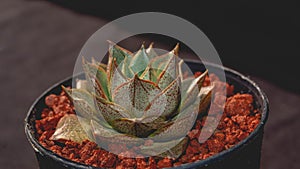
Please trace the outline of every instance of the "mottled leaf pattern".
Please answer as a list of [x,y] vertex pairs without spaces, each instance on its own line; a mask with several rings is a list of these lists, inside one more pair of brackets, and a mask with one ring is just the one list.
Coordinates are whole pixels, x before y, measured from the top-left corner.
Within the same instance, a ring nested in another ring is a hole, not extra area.
[[180,102],[181,96],[180,98],[179,77],[177,77],[173,82],[158,95],[155,97],[147,107],[145,114],[145,116],[153,116],[153,115],[157,116],[168,117],[172,115],[174,113],[176,113],[176,110]]
[[101,112],[101,113],[106,121],[110,124],[112,124],[112,120],[113,121],[117,119],[126,118],[130,118],[133,116],[127,110],[116,104],[111,102],[109,102],[101,98],[97,97],[95,100],[97,105],[98,111]]
[[162,89],[164,89],[172,82],[178,77],[179,73],[178,64],[178,60],[177,56],[173,55],[168,61],[167,65],[165,67],[158,77],[158,78],[157,82],[159,87]]
[[134,78],[120,86],[116,89],[115,90],[113,94],[113,101],[126,109],[131,112],[134,113],[135,117],[139,118],[144,115],[144,110],[146,109],[150,102],[160,91],[159,89],[153,82],[140,79],[135,74]]

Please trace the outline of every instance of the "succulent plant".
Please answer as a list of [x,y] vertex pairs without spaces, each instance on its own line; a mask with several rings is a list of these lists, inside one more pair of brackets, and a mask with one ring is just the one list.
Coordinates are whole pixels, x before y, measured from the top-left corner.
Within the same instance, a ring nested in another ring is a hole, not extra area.
[[[155,155],[177,157],[184,151],[187,143],[187,133],[192,127],[197,116],[209,105],[210,101],[212,86],[206,87],[201,87],[207,72],[206,71],[196,78],[192,76],[188,77],[184,77],[184,61],[178,57],[179,44],[177,44],[174,49],[163,55],[158,56],[154,50],[152,43],[146,50],[143,44],[135,54],[111,42],[110,42],[108,64],[99,63],[93,59],[90,63],[83,59],[83,69],[85,73],[85,80],[78,80],[76,88],[70,89],[63,87],[75,106],[76,115],[67,115],[61,119],[57,126],[56,130],[52,137],[53,140],[65,139],[80,142],[86,139],[96,142],[103,147],[105,143],[124,143],[131,145],[139,146],[140,150],[140,154],[152,156]],[[154,143],[150,145],[144,145],[145,141],[150,139]]]

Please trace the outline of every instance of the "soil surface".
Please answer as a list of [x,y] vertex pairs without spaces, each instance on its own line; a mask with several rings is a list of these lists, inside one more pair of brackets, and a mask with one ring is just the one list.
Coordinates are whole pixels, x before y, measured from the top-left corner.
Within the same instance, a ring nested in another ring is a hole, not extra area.
[[[110,149],[119,150],[120,153],[116,155],[98,147],[96,143],[86,140],[80,144],[69,140],[60,141],[59,143],[50,139],[55,130],[58,121],[66,114],[75,114],[74,107],[64,91],[59,95],[52,94],[46,97],[45,102],[48,107],[43,110],[41,118],[42,119],[36,120],[36,128],[40,144],[61,156],[74,161],[97,167],[112,168],[152,168],[150,169],[159,168],[170,167],[205,159],[222,151],[230,148],[245,138],[256,128],[260,121],[261,113],[254,108],[252,95],[246,94],[234,93],[234,86],[226,84],[227,96],[223,114],[219,113],[222,108],[219,104],[220,97],[216,91],[214,94],[214,99],[212,103],[216,105],[217,108],[210,110],[213,116],[208,117],[206,116],[199,117],[196,121],[194,126],[188,134],[188,144],[184,153],[178,159],[152,157],[128,158],[124,156],[129,153],[135,153],[134,148],[136,147],[127,147],[126,145],[114,144],[109,145]],[[221,120],[213,135],[205,142],[200,144],[198,139],[205,122],[213,122],[217,116],[221,116]],[[210,85],[210,79],[215,79],[218,83],[214,83],[217,89],[222,82],[213,74],[205,78],[204,86]],[[198,76],[202,73],[198,72],[194,76]],[[152,144],[151,142],[146,144]]]

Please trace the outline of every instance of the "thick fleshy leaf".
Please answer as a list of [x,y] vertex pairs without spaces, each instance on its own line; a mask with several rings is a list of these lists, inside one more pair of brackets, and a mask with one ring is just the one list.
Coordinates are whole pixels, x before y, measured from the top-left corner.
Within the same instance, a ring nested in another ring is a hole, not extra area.
[[161,157],[178,158],[185,150],[187,146],[188,140],[189,139],[185,137],[183,138],[166,142],[155,142],[151,145],[150,146],[146,146],[144,145],[140,146],[141,152],[143,154],[146,156],[157,156]]
[[[133,72],[130,68],[129,65],[133,56],[133,54],[129,51],[121,47],[110,41],[109,40],[110,45],[109,50],[109,58],[108,69],[108,74],[112,73],[110,72],[109,71],[112,71],[112,67],[113,62],[115,62],[117,66],[122,72],[125,76],[129,78],[133,77],[134,73]],[[109,78],[112,76],[110,74]]]
[[200,96],[197,101],[192,105],[191,105],[187,108],[174,117],[172,121],[166,125],[164,125],[152,134],[149,136],[156,140],[170,140],[183,137],[187,135],[187,134],[193,126],[196,119],[198,115],[200,100]]
[[143,44],[139,51],[135,54],[133,58],[132,58],[129,66],[134,73],[140,75],[142,74],[148,65],[149,63],[149,57],[145,49]]
[[109,43],[109,57],[115,58],[116,60],[117,65],[118,65],[122,62],[123,62],[124,59],[127,58],[131,59],[132,57],[132,53],[129,51],[121,47],[110,41],[108,41]]
[[91,64],[96,65],[94,66],[100,67],[105,70],[107,70],[107,64],[102,63],[97,61],[93,56],[91,59]]
[[212,91],[214,87],[212,84],[211,86],[203,87],[202,87],[198,96],[199,98],[200,96],[201,103],[200,101],[199,109],[199,113],[201,113],[205,112],[205,111],[208,107],[211,102],[212,96]]
[[173,115],[178,112],[176,112],[176,111],[181,99],[179,85],[180,87],[179,78],[178,76],[174,81],[159,94],[155,97],[147,107],[144,116],[144,118],[149,117],[168,117]]
[[178,61],[179,61],[177,56],[175,55],[174,55],[168,60],[167,64],[163,70],[158,77],[157,83],[158,85],[161,89],[165,89],[170,84],[178,77],[179,73],[178,65]]
[[139,79],[137,75],[135,75],[134,78],[115,89],[114,93],[113,94],[113,101],[126,109],[131,112],[134,113],[134,117],[139,118],[143,116],[144,112],[144,111],[147,107],[152,99],[160,92],[159,88],[153,83],[145,80]]
[[124,75],[128,78],[132,78],[134,75],[134,71],[132,71],[129,65],[130,65],[131,59],[127,57],[122,61],[124,62],[121,62],[118,66],[118,67]]
[[153,47],[154,43],[151,43],[147,49],[146,50],[147,55],[148,53],[149,60],[150,60],[158,56],[156,52],[154,51]]
[[170,55],[168,52],[167,54],[155,57],[156,58],[151,59],[149,64],[153,69],[157,70],[157,75],[161,74],[159,73],[162,72],[165,66],[170,59],[170,57],[174,54]]
[[104,145],[105,142],[106,144],[113,143],[123,143],[127,145],[131,145],[132,144],[136,145],[141,144],[142,140],[139,138],[134,137],[129,135],[123,134],[116,131],[114,129],[108,128],[100,124],[95,121],[91,121],[91,125],[93,133],[94,136],[97,143],[99,143],[99,145]]
[[96,94],[101,95],[99,96],[105,99],[109,99],[110,101],[109,85],[107,81],[107,76],[106,72],[102,67],[98,66],[98,67],[90,63],[85,62],[84,58],[83,61],[83,68],[85,72],[86,78],[94,85],[92,85],[95,89]]
[[140,76],[140,78],[145,80],[149,80],[155,83],[156,83],[158,75],[157,74],[157,70],[155,70],[155,69],[150,66],[152,65],[148,65],[148,66]]
[[139,120],[133,119],[118,119],[113,122],[113,127],[120,132],[135,136],[140,137],[146,137],[154,131],[155,130],[151,128],[147,125],[138,121]]
[[112,71],[114,72],[112,77],[111,78],[110,83],[111,89],[111,93],[114,93],[115,89],[121,85],[129,81],[129,80],[115,64],[114,65],[116,66],[114,66]]
[[72,141],[80,143],[85,140],[91,140],[88,136],[85,131],[82,127],[80,122],[78,120],[76,115],[72,114],[67,114],[60,119],[56,127],[56,129],[54,133],[51,137],[50,139],[53,140],[72,140]]
[[163,55],[155,57],[151,60],[150,59],[150,63],[151,67],[155,69],[156,71],[157,76],[159,76],[161,73],[166,67],[166,66],[169,62],[172,57],[177,56],[178,59],[179,44],[177,44],[173,50]]
[[92,119],[97,120],[97,121],[102,123],[106,123],[101,113],[96,110],[96,106],[94,102],[94,99],[92,95],[86,91],[81,89],[68,89],[62,86],[63,89],[68,95],[72,101],[75,107],[76,114],[83,117],[87,119]]
[[134,117],[133,116],[133,115],[125,109],[122,107],[116,104],[103,99],[97,96],[95,100],[97,105],[98,110],[103,116],[106,121],[110,124],[112,124],[113,121],[117,119],[128,118]]
[[[182,110],[184,109],[191,104],[196,100],[197,96],[200,92],[202,86],[205,78],[207,74],[208,71],[206,71],[203,73],[198,77],[194,79],[190,82],[190,79],[183,80],[186,81],[182,83],[182,91],[183,95],[182,98],[183,98],[181,102],[180,109]],[[191,82],[190,83],[190,84],[187,83]]]

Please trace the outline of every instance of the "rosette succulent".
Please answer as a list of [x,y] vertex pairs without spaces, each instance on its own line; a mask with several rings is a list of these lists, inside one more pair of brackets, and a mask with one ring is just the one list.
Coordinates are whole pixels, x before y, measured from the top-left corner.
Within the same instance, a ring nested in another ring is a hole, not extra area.
[[[73,102],[76,111],[76,115],[66,115],[59,122],[55,132],[52,137],[53,140],[65,139],[80,142],[86,139],[96,142],[99,146],[104,147],[112,143],[124,143],[130,146],[138,147],[137,153],[146,156],[168,156],[176,158],[184,151],[187,143],[187,133],[191,129],[198,114],[203,112],[208,106],[210,101],[212,86],[206,87],[201,87],[207,72],[206,71],[196,78],[184,75],[187,68],[182,59],[178,58],[178,53],[179,45],[177,44],[174,49],[163,55],[158,56],[154,50],[152,44],[146,49],[143,44],[135,54],[111,42],[110,41],[108,61],[107,64],[100,63],[92,59],[91,63],[83,59],[83,68],[85,75],[85,79],[77,81],[76,89],[63,88]],[[152,144],[148,145],[144,143],[148,140],[151,140]]]

